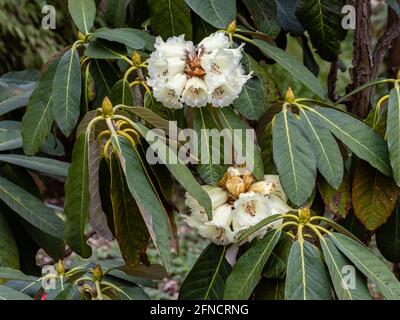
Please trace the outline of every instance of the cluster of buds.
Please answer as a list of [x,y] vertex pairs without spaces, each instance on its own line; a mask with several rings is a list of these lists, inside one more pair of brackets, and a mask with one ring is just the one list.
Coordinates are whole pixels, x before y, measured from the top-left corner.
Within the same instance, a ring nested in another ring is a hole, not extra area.
[[[230,167],[217,186],[211,186],[207,185],[203,186],[204,190],[209,194],[212,204],[212,221],[208,220],[205,210],[189,193],[186,193],[186,204],[190,209],[190,214],[184,218],[190,227],[196,228],[201,236],[210,240],[215,244],[224,245],[236,242],[243,232],[271,215],[278,214],[283,214],[293,210],[287,203],[287,198],[281,186],[278,175],[266,175],[263,181],[256,181],[251,173],[247,169]],[[257,236],[261,238],[266,234],[268,227],[276,229],[281,225],[282,221],[278,220],[260,229],[245,240],[250,241]]]

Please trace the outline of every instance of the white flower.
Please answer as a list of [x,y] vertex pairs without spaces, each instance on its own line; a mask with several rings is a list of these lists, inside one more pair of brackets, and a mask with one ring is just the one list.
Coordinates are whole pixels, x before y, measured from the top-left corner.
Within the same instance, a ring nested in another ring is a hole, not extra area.
[[[219,32],[211,35],[205,39],[195,48],[192,42],[185,40],[183,36],[169,38],[165,43],[159,36],[156,40],[154,51],[148,60],[148,85],[153,88],[155,98],[169,108],[183,108],[183,103],[192,107],[202,107],[209,103],[216,107],[224,107],[230,105],[239,95],[244,85],[251,75],[245,75],[240,63],[243,45],[235,49],[230,49],[230,40],[224,33]],[[184,90],[180,90],[183,82]],[[180,76],[185,74],[186,78]]]
[[184,60],[186,56],[187,51],[194,50],[193,42],[189,41],[185,41],[183,34],[178,37],[173,36],[175,37],[169,38],[165,43],[161,37],[156,38],[154,46],[159,55],[165,58],[179,58]]
[[229,38],[223,33],[221,32],[217,32],[205,38],[199,43],[199,48],[203,48],[206,54],[210,53],[215,50],[225,48],[229,48],[230,44]]
[[264,196],[258,193],[250,191],[245,193],[240,194],[238,199],[235,201],[234,206],[235,208],[232,213],[233,225],[233,229],[236,231],[240,231],[246,229],[251,226],[253,226],[268,216],[268,213],[266,209]]
[[278,175],[265,175],[264,177],[265,181],[267,184],[271,184],[273,185],[273,189],[271,193],[279,197],[285,202],[289,201],[283,189]]
[[[169,81],[157,80],[148,83],[154,87],[154,96],[157,100],[162,102],[166,107],[170,108],[179,109],[183,107],[183,104],[181,103],[179,98],[183,90],[186,83],[186,76],[183,74],[177,74]],[[164,83],[161,86],[155,85],[159,83]]]
[[187,82],[184,90],[182,96],[182,101],[183,101],[188,105],[194,107],[201,107],[206,105],[207,103],[208,97],[207,92],[207,88],[203,80],[200,79],[196,77],[193,77]]

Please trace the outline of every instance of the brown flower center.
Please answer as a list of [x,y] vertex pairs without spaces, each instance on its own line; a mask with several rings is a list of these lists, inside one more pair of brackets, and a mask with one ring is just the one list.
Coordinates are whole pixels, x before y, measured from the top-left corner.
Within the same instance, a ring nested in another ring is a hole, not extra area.
[[186,58],[185,70],[184,70],[186,74],[189,78],[196,77],[202,79],[205,77],[206,73],[202,67],[200,61],[203,50],[200,48],[194,52],[188,52]]

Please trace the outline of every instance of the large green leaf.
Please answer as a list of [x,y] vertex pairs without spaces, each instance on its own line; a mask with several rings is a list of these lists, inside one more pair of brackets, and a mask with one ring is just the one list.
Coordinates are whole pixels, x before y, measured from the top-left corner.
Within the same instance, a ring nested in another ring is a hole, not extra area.
[[149,0],[149,5],[151,10],[150,21],[151,27],[155,33],[161,36],[165,40],[172,36],[177,36],[184,34],[187,40],[192,38],[192,27],[190,10],[186,5],[184,0]]
[[248,54],[244,54],[243,57],[242,62],[248,73],[253,72],[252,78],[246,82],[239,96],[233,103],[234,108],[250,120],[258,120],[270,108],[272,104],[278,101],[280,97],[276,85],[274,81],[268,72],[266,66],[261,65]]
[[396,184],[400,186],[400,86],[397,82],[394,88],[390,92],[388,108],[387,127],[386,131],[388,148],[389,148],[390,162],[392,167],[394,180],[395,180]]
[[340,185],[337,189],[334,188],[330,185],[322,178],[317,180],[317,184],[319,192],[324,202],[326,210],[333,214],[342,218],[345,218],[352,206],[351,197],[351,187],[349,175],[346,173],[343,177],[342,183]]
[[69,165],[68,163],[48,158],[38,157],[33,156],[31,157],[22,155],[12,154],[0,154],[0,161],[1,161],[13,164],[37,171],[44,175],[57,176],[63,177],[67,176],[67,173]]
[[17,269],[19,269],[19,254],[17,245],[13,234],[5,218],[0,211],[0,267],[7,267]]
[[236,18],[236,0],[226,0],[222,1],[218,0],[185,0],[186,4],[197,14],[203,19],[210,24],[215,27],[221,29],[226,29],[231,22]]
[[280,27],[279,22],[277,18],[277,8],[275,0],[271,1],[259,0],[243,0],[243,1],[250,13],[258,30],[274,38],[278,36],[280,31]]
[[231,270],[231,267],[225,257],[227,247],[210,244],[203,252],[197,260],[195,264],[185,279],[180,291],[179,299],[186,300],[221,300],[223,297],[225,286],[225,282]]
[[88,34],[93,26],[96,13],[96,5],[94,0],[68,0],[68,8],[71,15],[76,25],[81,32],[85,34]]
[[305,203],[310,197],[314,189],[316,174],[316,161],[315,156],[312,151],[312,147],[309,141],[306,137],[300,123],[291,112],[285,110],[277,115],[274,122],[273,131],[273,150],[274,160],[277,167],[282,185],[288,197],[295,205],[299,206]]
[[62,220],[56,216],[54,212],[41,201],[23,189],[16,185],[1,177],[0,178],[0,199],[2,200],[21,217],[36,227],[48,234],[60,239],[62,239],[64,230],[64,224]]
[[318,96],[324,99],[325,95],[324,90],[321,85],[317,78],[301,63],[281,49],[273,46],[265,41],[259,40],[253,40],[255,45],[266,55],[274,60],[283,68],[288,72],[297,80],[304,84],[310,91],[314,93]]
[[33,282],[37,280],[38,279],[34,276],[25,275],[24,273],[19,270],[14,269],[12,268],[4,267],[0,267],[0,277],[1,279],[10,280],[14,280],[28,282]]
[[84,53],[88,57],[94,59],[100,59],[119,60],[123,59],[127,56],[127,51],[126,46],[117,42],[111,42],[106,40],[100,39],[96,39],[89,44]]
[[[218,125],[210,112],[207,108],[200,108],[195,112],[194,121],[194,129],[199,137],[198,142],[198,148],[199,152],[198,157],[200,162],[197,166],[197,171],[206,183],[212,185],[216,185],[226,171],[226,167],[224,164],[223,149],[223,144],[220,140],[224,138],[219,135]],[[219,156],[216,160],[214,154],[219,154]]]
[[206,191],[204,190],[193,176],[189,169],[181,162],[179,158],[174,161],[169,162],[167,154],[174,153],[165,142],[160,137],[156,136],[151,136],[149,133],[150,130],[144,126],[140,124],[135,124],[136,128],[139,132],[147,141],[150,145],[151,149],[157,154],[162,163],[166,165],[169,170],[174,177],[182,186],[182,187],[192,195],[206,211],[210,220],[211,220],[212,216],[212,209],[211,200]]
[[53,83],[52,91],[53,99],[53,115],[57,124],[64,135],[69,136],[77,124],[80,114],[81,82],[81,77],[79,55],[76,49],[72,48],[64,54],[59,63]]
[[328,61],[335,61],[339,55],[341,41],[345,38],[347,30],[342,27],[342,21],[343,17],[341,13],[342,8],[346,5],[346,0],[301,0],[297,2],[296,15],[309,34],[313,45],[317,49],[317,53],[324,59]]
[[379,226],[383,225],[392,213],[395,207],[397,198],[399,194],[399,188],[393,183],[392,178],[381,174],[377,169],[373,168],[366,162],[360,161],[357,165],[353,182],[352,195],[352,201],[355,213],[357,217],[369,231],[375,231]]
[[[248,128],[244,122],[240,118],[233,109],[229,107],[216,109],[216,114],[223,128],[229,131],[228,137],[233,144],[233,149],[244,158],[247,168],[252,169],[252,173],[258,181],[264,179],[264,171],[261,153],[258,146],[255,143],[255,132]],[[248,150],[251,154],[246,154]],[[241,160],[239,156],[239,160]]]
[[372,252],[364,245],[340,233],[329,233],[329,237],[343,254],[367,277],[374,283],[381,294],[386,298],[390,300],[400,300],[400,283],[395,276],[385,264]]
[[142,253],[145,252],[147,246],[149,235],[141,213],[137,205],[128,188],[124,173],[119,161],[118,155],[114,152],[111,156],[111,195],[114,217],[114,223],[117,241],[123,257],[128,266],[133,267],[138,264],[139,264]]
[[65,212],[67,217],[66,224],[65,237],[66,241],[71,248],[83,258],[88,258],[91,254],[91,247],[87,244],[87,240],[85,234],[85,229],[89,220],[90,210],[89,176],[88,152],[89,134],[82,134],[77,139],[73,151],[71,164],[69,168],[68,174],[65,186]]
[[360,121],[345,113],[337,110],[319,107],[306,109],[310,111],[310,117],[315,118],[315,121],[320,123],[325,126],[340,140],[360,158],[366,161],[386,175],[389,175],[391,171],[389,164],[388,150],[385,141],[369,127]]
[[112,138],[113,144],[118,153],[121,165],[125,174],[129,190],[135,200],[141,212],[151,237],[159,252],[164,265],[168,268],[170,264],[170,255],[169,251],[170,247],[168,216],[159,199],[155,193],[142,165],[142,160],[139,156],[138,152],[126,138],[120,136]]
[[285,281],[281,279],[262,278],[257,286],[254,291],[254,300],[284,300]]
[[302,109],[300,115],[301,116],[300,121],[313,148],[317,161],[317,167],[318,169],[325,179],[333,188],[338,189],[342,181],[343,175],[343,160],[338,145],[328,129],[322,126],[309,116],[309,112]]
[[105,2],[104,14],[104,18],[107,23],[108,24],[112,25],[115,27],[121,27],[125,25],[125,22],[127,13],[127,9],[130,2],[130,0],[109,0]]
[[[20,127],[20,123],[16,121],[1,121],[0,124],[0,151],[5,151],[18,149],[22,147],[22,141]],[[13,123],[13,126],[8,124]]]
[[325,266],[321,258],[319,249],[309,242],[302,240],[303,241],[298,240],[293,243],[290,253],[287,265],[287,272],[285,288],[285,299],[290,300],[331,300],[331,294],[330,285]]
[[24,153],[28,155],[33,155],[37,153],[45,141],[51,130],[54,119],[52,108],[53,104],[52,92],[53,82],[59,62],[59,60],[56,60],[49,66],[32,95],[27,106],[26,111],[22,119],[22,131],[21,129]]
[[380,227],[376,232],[376,242],[379,250],[386,259],[394,263],[400,263],[400,207],[399,198],[396,204],[396,208],[385,224]]
[[249,298],[260,279],[264,266],[280,237],[281,233],[279,230],[267,232],[266,236],[261,240],[256,240],[256,243],[247,250],[238,260],[234,266],[232,272],[229,276],[226,282],[226,286],[224,294],[224,299],[237,300],[244,300]]
[[321,237],[320,242],[321,246],[330,275],[337,297],[341,300],[370,300],[371,298],[366,281],[361,276],[358,271],[355,275],[353,279],[350,279],[355,283],[347,283],[347,275],[352,276],[354,275],[346,273],[346,267],[352,266],[350,261],[337,249],[332,240],[326,237]]
[[120,43],[125,45],[133,49],[143,49],[145,45],[145,41],[143,40],[143,36],[144,32],[140,30],[129,28],[121,28],[113,29],[105,28],[101,28],[96,30],[93,34],[95,37],[103,39]]
[[33,300],[31,297],[21,292],[4,285],[0,285],[0,300]]

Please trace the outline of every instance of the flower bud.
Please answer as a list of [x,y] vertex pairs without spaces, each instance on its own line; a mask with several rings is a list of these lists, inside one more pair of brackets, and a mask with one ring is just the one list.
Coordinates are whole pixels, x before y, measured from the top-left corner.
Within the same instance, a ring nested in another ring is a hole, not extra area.
[[228,198],[227,192],[221,188],[217,187],[209,186],[204,186],[204,187],[210,198],[212,203],[212,206],[213,210],[226,203],[226,202]]
[[109,98],[106,96],[103,101],[102,104],[102,112],[104,117],[109,117],[113,115],[113,106]]
[[101,282],[101,281],[103,277],[103,273],[102,269],[100,265],[96,265],[92,270],[93,281],[97,281]]
[[227,171],[227,173],[229,177],[240,176],[240,171],[237,169],[233,167],[229,167]]
[[55,266],[57,273],[57,275],[64,275],[65,273],[65,268],[63,263],[60,259],[56,264]]
[[246,171],[243,176],[242,178],[245,186],[245,190],[248,190],[251,185],[254,181],[254,179],[251,173],[249,172],[251,171],[246,170]]
[[227,30],[227,32],[232,34],[235,33],[237,25],[236,20],[234,20],[228,25]]
[[95,82],[94,82],[93,78],[89,73],[88,85],[86,89],[87,91],[87,96],[89,101],[91,102],[95,100],[96,94]]
[[234,198],[238,198],[241,193],[245,192],[245,184],[242,178],[239,177],[241,176],[233,176],[228,179],[226,185],[227,190],[231,193]]
[[134,66],[137,67],[142,63],[141,58],[141,57],[137,51],[133,51],[135,52],[132,55],[132,61]]
[[83,34],[79,31],[77,35],[78,40],[84,41],[85,39],[85,35]]
[[309,208],[307,207],[305,207],[298,210],[299,215],[299,219],[300,223],[304,224],[309,222],[311,214],[311,212]]
[[286,92],[285,95],[285,100],[289,103],[293,103],[295,100],[295,96],[293,91],[291,87],[289,87]]

